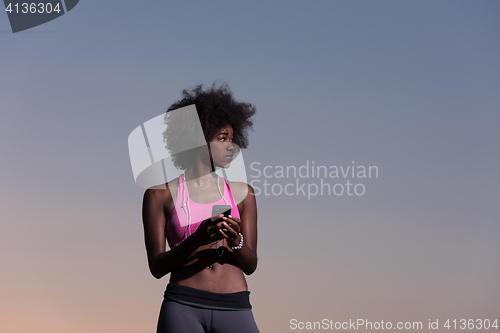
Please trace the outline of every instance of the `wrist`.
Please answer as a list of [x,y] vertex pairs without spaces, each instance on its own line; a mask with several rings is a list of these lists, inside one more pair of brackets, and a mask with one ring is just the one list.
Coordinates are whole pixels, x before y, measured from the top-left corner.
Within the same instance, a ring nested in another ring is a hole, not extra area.
[[226,238],[227,243],[230,248],[237,246],[240,242],[241,239],[240,234],[239,232],[234,238]]
[[[233,238],[231,243],[235,244],[233,245],[235,246],[231,246],[228,241],[228,244],[234,252],[235,251],[241,250],[241,249],[243,246],[244,242],[244,238],[242,234],[240,233],[238,233],[238,238],[237,236],[234,240]],[[239,242],[238,240],[239,237]]]

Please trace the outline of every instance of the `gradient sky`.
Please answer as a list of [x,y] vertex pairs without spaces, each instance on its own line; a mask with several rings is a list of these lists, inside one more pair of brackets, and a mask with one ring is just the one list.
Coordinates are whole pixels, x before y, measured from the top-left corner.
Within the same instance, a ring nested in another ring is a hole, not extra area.
[[[12,35],[6,14],[0,14],[0,147],[2,154],[0,229],[0,333],[154,332],[167,278],[156,281],[148,271],[140,213],[143,190],[134,184],[126,140],[132,129],[165,111],[180,95],[181,89],[221,79],[229,84],[237,99],[253,103],[258,108],[249,148],[243,152],[249,176],[256,175],[249,164],[259,162],[261,167],[316,165],[335,166],[361,165],[379,167],[378,178],[349,180],[367,188],[363,196],[258,196],[259,220],[259,268],[248,279],[255,318],[262,332],[290,332],[290,319],[302,321],[365,319],[376,321],[432,321],[451,319],[500,319],[500,204],[500,61],[500,3],[496,1],[263,1],[241,2],[219,1],[150,2],[82,0],[71,12],[41,26]],[[270,184],[296,183],[297,179],[269,179]],[[299,179],[300,183],[319,184],[320,178]],[[324,179],[332,185],[348,179]]]

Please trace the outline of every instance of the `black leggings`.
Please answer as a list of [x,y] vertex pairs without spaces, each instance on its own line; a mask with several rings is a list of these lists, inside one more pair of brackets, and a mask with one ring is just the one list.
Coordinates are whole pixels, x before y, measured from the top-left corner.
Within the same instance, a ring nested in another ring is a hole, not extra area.
[[260,333],[255,322],[251,309],[225,310],[217,310],[197,307],[179,303],[175,301],[165,299],[162,304],[158,322],[157,333]]

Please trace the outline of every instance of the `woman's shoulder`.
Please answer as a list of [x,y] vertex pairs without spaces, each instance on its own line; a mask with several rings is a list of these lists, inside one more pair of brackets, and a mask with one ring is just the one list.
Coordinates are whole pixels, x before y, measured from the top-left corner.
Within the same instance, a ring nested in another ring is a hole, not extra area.
[[179,181],[178,177],[170,182],[153,186],[147,189],[144,194],[144,199],[150,200],[167,202],[171,201],[175,201]]
[[237,203],[241,202],[250,194],[254,194],[254,190],[253,189],[249,184],[242,182],[234,182],[228,181],[228,184],[230,188],[234,198]]

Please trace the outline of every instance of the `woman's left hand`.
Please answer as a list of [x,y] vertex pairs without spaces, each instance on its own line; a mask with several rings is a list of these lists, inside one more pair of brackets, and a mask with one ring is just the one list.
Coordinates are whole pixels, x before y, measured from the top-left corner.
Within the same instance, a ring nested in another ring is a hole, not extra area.
[[240,242],[240,237],[239,233],[241,232],[241,220],[233,216],[229,215],[228,217],[223,217],[223,221],[221,224],[219,231],[223,237],[227,240],[229,247],[233,247],[237,246]]

